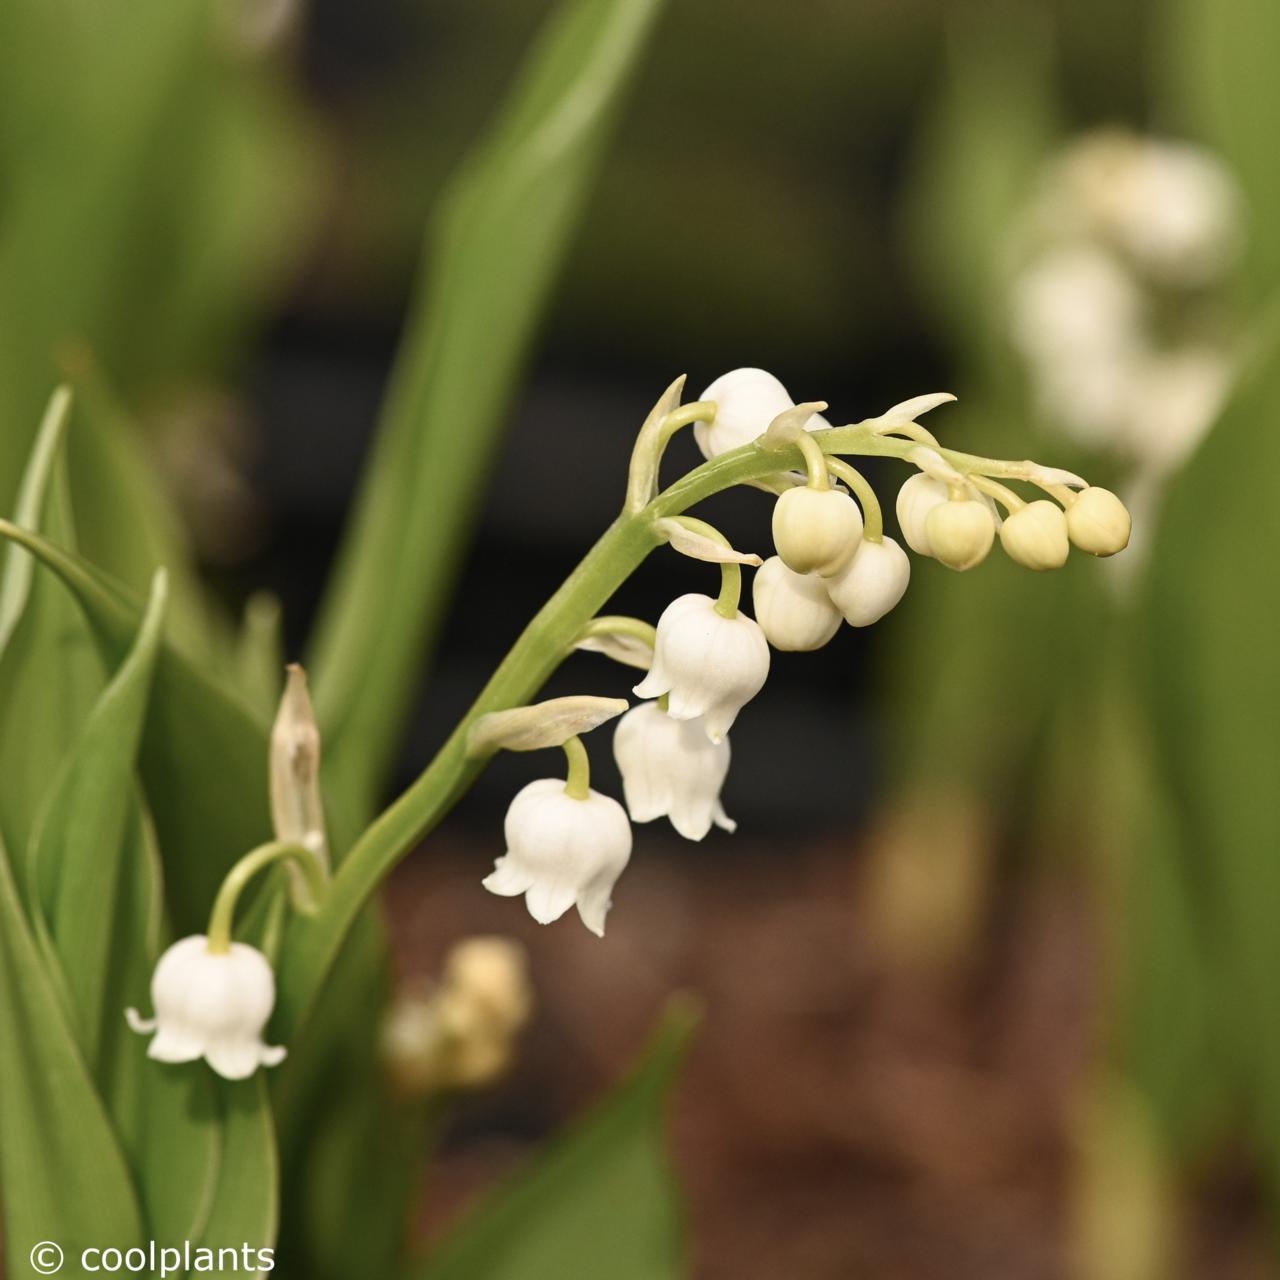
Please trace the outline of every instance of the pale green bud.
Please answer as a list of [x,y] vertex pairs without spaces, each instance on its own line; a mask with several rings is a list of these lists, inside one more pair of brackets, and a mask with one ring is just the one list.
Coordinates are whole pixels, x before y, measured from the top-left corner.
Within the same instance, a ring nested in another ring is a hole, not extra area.
[[800,574],[789,568],[779,556],[768,559],[754,575],[753,598],[756,620],[773,648],[783,651],[812,651],[825,646],[835,634],[841,622],[840,613],[828,594],[826,580],[811,574]]
[[1111,556],[1127,547],[1131,530],[1131,518],[1127,509],[1118,497],[1109,490],[1098,487],[1089,487],[1080,492],[1068,509],[1066,515],[1067,529],[1071,542],[1080,549],[1095,556]]
[[1061,508],[1054,502],[1042,499],[1030,503],[1007,516],[1000,528],[999,535],[1006,553],[1017,563],[1033,570],[1041,571],[1059,568],[1066,562],[1070,550],[1067,519]]
[[840,490],[799,487],[787,491],[778,500],[773,510],[772,528],[775,547],[786,566],[799,574],[816,573],[826,576],[838,572],[852,557],[862,536],[863,524],[861,511],[852,497]]
[[957,571],[967,570],[982,562],[990,551],[995,535],[995,521],[989,506],[983,502],[972,499],[952,499],[939,504],[930,511],[925,522],[925,536],[932,555],[942,563]]

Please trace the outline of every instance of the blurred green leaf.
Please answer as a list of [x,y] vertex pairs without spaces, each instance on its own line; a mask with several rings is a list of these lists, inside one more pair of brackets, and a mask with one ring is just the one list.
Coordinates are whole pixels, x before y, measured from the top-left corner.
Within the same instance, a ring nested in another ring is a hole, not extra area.
[[411,706],[424,654],[444,607],[482,485],[500,443],[500,430],[541,313],[603,155],[620,100],[661,7],[661,0],[570,0],[560,6],[531,54],[513,95],[492,130],[453,183],[432,226],[424,268],[351,525],[317,624],[312,664],[318,718],[326,735],[326,771],[330,791],[353,816],[366,817],[376,799]]
[[610,1280],[660,1280],[684,1275],[682,1217],[666,1158],[662,1133],[666,1099],[696,1023],[696,1015],[684,1002],[672,1002],[653,1044],[631,1078],[584,1120],[462,1222],[414,1274],[414,1280],[456,1280],[460,1277],[482,1277],[486,1280],[563,1280],[567,1277],[607,1275]]
[[131,1177],[99,1096],[63,1011],[63,1002],[42,965],[39,951],[20,903],[7,852],[0,847],[0,1136],[0,1182],[3,1186],[7,1270],[13,1277],[30,1273],[29,1252],[38,1241],[56,1241],[72,1258],[83,1248],[108,1242],[124,1249],[139,1242],[143,1233]]
[[118,926],[118,900],[126,852],[125,837],[134,800],[134,767],[167,601],[167,582],[161,570],[156,577],[136,643],[95,705],[79,739],[51,785],[33,841],[31,879],[66,979],[83,1050],[92,1067],[98,1064],[104,1016],[119,1018],[119,1011],[104,1008],[113,937]]
[[[202,929],[210,905],[224,874],[241,854],[269,836],[271,829],[267,792],[267,724],[234,693],[165,640],[160,647],[140,754],[140,769],[166,863],[166,892],[175,929],[182,934]],[[140,625],[143,611],[131,593],[91,564],[44,539],[0,523],[0,535],[23,544],[63,581],[83,612],[104,659],[112,666],[122,662]]]
[[[15,872],[25,893],[28,844],[38,807],[103,682],[100,666],[81,615],[63,590],[46,574],[36,572],[36,562],[27,550],[11,545],[6,549],[0,592],[0,706],[4,706],[5,730],[0,736],[0,827],[9,846],[20,856]],[[13,517],[22,528],[46,531],[70,546],[73,540],[61,448],[71,401],[64,388],[51,398],[24,476]]]
[[1145,691],[1161,751],[1161,764],[1186,846],[1193,852],[1195,883],[1217,967],[1214,1000],[1229,1034],[1226,1047],[1250,1093],[1255,1138],[1268,1162],[1273,1209],[1280,1214],[1280,1000],[1274,976],[1280,971],[1280,933],[1275,926],[1275,905],[1280,899],[1280,694],[1280,664],[1276,659],[1276,619],[1280,617],[1280,580],[1271,568],[1280,561],[1280,524],[1266,516],[1274,507],[1274,478],[1280,468],[1280,363],[1273,340],[1203,447],[1171,488],[1160,527],[1146,596],[1138,620]]

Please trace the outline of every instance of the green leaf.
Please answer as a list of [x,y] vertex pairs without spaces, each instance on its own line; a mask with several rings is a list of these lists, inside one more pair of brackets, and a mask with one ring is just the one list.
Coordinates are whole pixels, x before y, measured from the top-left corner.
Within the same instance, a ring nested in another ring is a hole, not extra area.
[[278,1226],[279,1172],[275,1138],[262,1071],[253,1078],[242,1082],[217,1081],[217,1091],[223,1126],[222,1172],[207,1223],[199,1238],[201,1246],[261,1249],[273,1246]]
[[[4,557],[4,573],[0,585],[0,705],[4,710],[4,731],[0,736],[0,830],[19,858],[20,885],[25,890],[26,855],[39,804],[102,684],[100,665],[80,613],[49,575],[35,573],[35,560],[26,549],[10,545]],[[51,399],[26,468],[14,515],[15,523],[29,530],[44,530],[71,544],[73,537],[61,451],[71,400],[65,389],[58,390]]]
[[167,581],[163,571],[158,570],[136,643],[95,706],[78,741],[51,788],[33,843],[31,876],[72,1001],[80,1042],[91,1066],[98,1067],[104,1015],[116,1019],[120,1012],[104,1008],[126,851],[125,838],[134,804],[134,768],[167,602]]
[[367,816],[395,750],[426,650],[440,618],[471,523],[480,486],[488,475],[505,415],[544,306],[601,161],[620,98],[645,47],[662,0],[573,0],[560,6],[533,52],[511,99],[482,145],[454,181],[430,232],[429,251],[383,412],[377,443],[361,486],[356,510],[319,618],[311,663],[318,717],[326,736],[328,791],[359,819]]
[[130,1174],[89,1072],[64,1015],[61,1000],[41,962],[38,946],[24,915],[5,851],[0,847],[0,1136],[0,1184],[3,1188],[7,1270],[13,1277],[30,1274],[29,1252],[38,1241],[54,1241],[72,1258],[84,1247],[109,1244],[124,1248],[139,1242],[143,1232]]
[[1280,931],[1276,930],[1274,904],[1280,900],[1280,792],[1275,785],[1280,773],[1280,664],[1276,661],[1275,623],[1280,614],[1280,580],[1270,568],[1280,560],[1280,524],[1266,516],[1274,506],[1274,478],[1280,469],[1280,365],[1273,340],[1198,454],[1170,490],[1155,547],[1148,587],[1138,619],[1143,686],[1159,745],[1163,775],[1186,847],[1196,853],[1196,894],[1215,968],[1211,1002],[1227,1031],[1225,1048],[1248,1092],[1254,1137],[1267,1163],[1273,1211],[1280,1216],[1280,1014],[1275,977],[1280,970]]
[[563,1280],[567,1277],[608,1276],[610,1280],[661,1280],[687,1274],[682,1259],[682,1216],[664,1150],[662,1126],[666,1096],[686,1050],[697,1017],[684,1002],[672,1002],[653,1044],[635,1073],[590,1116],[470,1215],[413,1275],[415,1280],[454,1280],[463,1276],[490,1280]]
[[[223,875],[241,854],[269,837],[271,829],[267,791],[267,723],[217,678],[194,664],[167,639],[161,643],[138,761],[166,865],[166,891],[173,925],[179,933],[199,932]],[[0,521],[0,535],[27,548],[62,580],[78,604],[108,665],[122,662],[141,623],[142,608],[129,591],[78,556],[8,522]]]

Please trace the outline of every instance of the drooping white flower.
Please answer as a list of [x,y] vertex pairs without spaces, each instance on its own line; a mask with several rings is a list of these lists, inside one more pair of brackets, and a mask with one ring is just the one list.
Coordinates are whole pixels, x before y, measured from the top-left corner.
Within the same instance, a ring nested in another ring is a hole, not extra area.
[[910,580],[910,560],[896,540],[886,536],[879,543],[863,539],[850,563],[838,574],[826,580],[825,584],[830,600],[851,626],[860,627],[871,625],[896,606],[903,597]]
[[669,714],[678,720],[692,720],[702,717],[708,737],[717,742],[728,732],[742,706],[759,691],[768,676],[769,648],[764,633],[755,621],[740,612],[730,619],[717,611],[715,600],[693,592],[676,598],[666,609],[657,623],[654,662],[646,678],[633,689],[638,697],[649,699],[669,695]]
[[[715,422],[694,424],[694,437],[705,457],[710,458],[749,443],[764,433],[776,416],[795,407],[795,403],[781,382],[767,371],[753,368],[740,368],[723,375],[711,383],[698,399],[717,403]],[[830,422],[816,413],[807,423],[806,429],[811,430],[828,427]]]
[[778,555],[770,558],[755,572],[753,583],[753,600],[757,621],[770,645],[781,651],[812,651],[827,645],[839,628],[841,617],[827,590],[829,581],[814,574],[797,573],[786,565]]
[[485,888],[503,897],[524,895],[529,912],[541,924],[554,922],[576,903],[581,920],[592,933],[603,936],[613,886],[629,861],[633,839],[627,814],[618,802],[591,789],[584,800],[568,794],[564,780],[552,778],[531,782],[516,795],[507,812],[504,827],[507,850],[483,882]]
[[801,574],[816,573],[824,576],[836,573],[847,564],[856,550],[863,531],[862,511],[850,495],[838,489],[816,489],[805,485],[784,491],[775,504],[772,516],[772,532],[777,553],[788,567]]
[[614,756],[622,776],[627,808],[634,822],[647,822],[667,816],[678,833],[688,839],[703,840],[713,824],[732,833],[737,824],[727,816],[720,802],[720,791],[730,766],[730,746],[727,738],[712,742],[700,720],[677,720],[664,712],[654,701],[633,708],[619,721],[614,737]]
[[275,1066],[285,1058],[286,1049],[265,1045],[262,1033],[275,1005],[275,984],[270,964],[261,952],[247,944],[232,942],[227,952],[210,952],[205,935],[192,935],[173,944],[160,958],[152,979],[151,994],[156,1016],[144,1020],[135,1008],[126,1010],[127,1022],[136,1033],[155,1034],[147,1050],[149,1058],[168,1063],[182,1063],[204,1058],[215,1072],[228,1079],[244,1079],[261,1066]]

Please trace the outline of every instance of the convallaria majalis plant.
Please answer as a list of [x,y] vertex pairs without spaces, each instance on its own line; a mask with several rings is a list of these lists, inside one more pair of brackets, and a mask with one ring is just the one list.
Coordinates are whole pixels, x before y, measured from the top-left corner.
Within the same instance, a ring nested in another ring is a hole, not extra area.
[[[1032,462],[985,458],[943,447],[916,419],[955,397],[923,395],[853,425],[830,426],[824,402],[795,403],[778,380],[762,370],[738,369],[714,381],[697,401],[682,403],[683,377],[660,397],[636,436],[621,513],[528,626],[428,768],[331,867],[319,780],[320,739],[301,668],[291,668],[270,741],[270,793],[274,838],[245,854],[226,876],[210,904],[206,932],[182,938],[165,950],[151,976],[151,1011],[128,1010],[129,1026],[150,1038],[148,1053],[162,1064],[203,1059],[221,1076],[240,1080],[281,1061],[359,911],[393,866],[428,832],[496,752],[561,749],[567,769],[529,784],[512,801],[505,818],[506,849],[482,883],[495,894],[523,898],[536,921],[552,923],[574,906],[588,930],[603,936],[615,886],[632,853],[632,823],[668,817],[681,836],[701,840],[713,826],[734,829],[718,798],[730,764],[729,733],[743,707],[766,685],[771,649],[809,651],[829,643],[843,623],[866,627],[894,608],[909,584],[910,558],[885,530],[880,501],[848,457],[894,457],[913,469],[897,496],[897,518],[909,548],[960,572],[978,566],[998,540],[1011,559],[1036,571],[1061,566],[1073,546],[1098,557],[1122,551],[1130,535],[1129,513],[1114,495],[1064,471]],[[683,554],[719,570],[718,592],[685,594],[669,604],[656,623],[600,612],[629,575],[652,552]],[[767,559],[734,549],[717,529],[690,513],[701,501],[734,485],[751,485],[772,497],[774,555]],[[619,698],[579,696],[533,701],[549,675],[578,650],[596,651],[645,673],[634,689],[640,706]],[[276,865],[288,866],[287,921],[277,920],[261,949],[236,939],[237,909],[249,884]],[[625,805],[592,789],[585,736],[620,715],[612,744],[623,778]],[[82,589],[84,569],[52,544],[16,523],[2,522],[0,531]],[[663,489],[658,475],[667,444],[690,426],[706,461]],[[743,610],[743,566],[754,567],[754,619]],[[1009,483],[1028,485],[1043,495],[1026,500]],[[516,1027],[524,1014],[513,1007],[503,1027]]]

